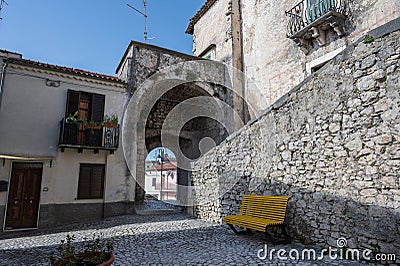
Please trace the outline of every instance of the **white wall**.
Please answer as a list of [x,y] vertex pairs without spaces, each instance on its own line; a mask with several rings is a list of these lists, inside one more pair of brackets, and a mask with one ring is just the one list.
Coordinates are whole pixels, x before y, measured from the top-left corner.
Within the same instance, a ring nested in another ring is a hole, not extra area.
[[[59,123],[65,114],[67,91],[69,89],[105,95],[105,114],[116,113],[121,124],[128,95],[123,84],[104,83],[100,85],[98,81],[82,80],[80,78],[63,74],[63,77],[47,73],[39,73],[34,69],[23,69],[19,66],[10,64],[7,69],[5,84],[0,112],[0,155],[35,157],[52,157],[52,167],[50,167],[50,159],[41,160],[44,164],[42,180],[41,204],[89,203],[94,202],[100,202],[104,200],[76,200],[78,188],[80,163],[106,164],[105,202],[134,201],[134,186],[129,185],[135,181],[127,174],[120,133],[120,146],[113,156],[107,151],[101,151],[97,155],[91,150],[84,150],[81,154],[75,149],[66,149],[62,153],[58,147],[59,129]],[[9,180],[11,169],[12,160],[7,159],[4,166],[0,163],[0,180]],[[60,81],[60,87],[52,87],[46,86],[46,79]],[[7,192],[0,192],[0,205],[5,205]],[[42,190],[48,187],[48,191]]]
[[[70,89],[102,94],[106,96],[105,114],[116,112],[121,120],[126,99],[124,89],[111,84],[107,86],[103,85],[63,78],[46,74],[40,74],[30,71],[18,69],[19,66],[9,65],[7,69],[0,112],[0,136],[0,154],[16,155],[23,156],[57,156],[59,151],[57,146],[59,135],[59,122],[65,115],[65,111],[67,95],[67,90]],[[46,86],[46,79],[61,81],[58,88]]]
[[230,65],[232,60],[232,39],[229,33],[231,29],[230,15],[226,15],[229,11],[229,0],[218,0],[208,11],[195,25],[193,37],[194,39],[193,52],[195,56],[199,56],[203,52],[212,44],[216,44],[216,61],[223,61]]

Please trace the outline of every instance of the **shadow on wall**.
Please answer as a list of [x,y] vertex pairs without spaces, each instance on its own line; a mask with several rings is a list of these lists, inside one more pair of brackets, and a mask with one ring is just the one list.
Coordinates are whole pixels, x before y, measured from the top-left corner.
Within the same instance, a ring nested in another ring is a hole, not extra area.
[[[399,249],[393,248],[400,246],[399,236],[400,232],[400,213],[395,210],[372,204],[364,204],[349,198],[336,196],[323,191],[313,191],[306,188],[298,187],[270,180],[264,180],[257,190],[250,192],[249,187],[252,177],[240,177],[230,191],[218,199],[208,204],[197,206],[195,214],[198,218],[220,222],[224,216],[235,214],[239,213],[242,196],[246,194],[261,195],[286,195],[290,196],[286,219],[287,227],[292,237],[304,244],[318,244],[324,246],[329,245],[335,247],[339,238],[343,237],[347,239],[349,248],[367,248],[378,252],[389,253],[396,253]],[[217,210],[218,216],[210,215],[209,210]],[[222,187],[226,184],[221,182]]]
[[258,194],[288,195],[293,198],[289,201],[288,222],[291,235],[302,242],[336,246],[336,240],[340,237],[347,237],[350,248],[367,248],[378,252],[397,253],[400,249],[400,185],[398,176],[400,171],[400,119],[399,64],[400,50],[399,31],[366,44],[358,43],[344,52],[266,110],[244,128],[232,135],[218,147],[196,162],[192,180],[196,187],[194,196],[198,204],[195,211],[198,218],[220,222],[223,216],[238,213],[242,196],[247,193]]

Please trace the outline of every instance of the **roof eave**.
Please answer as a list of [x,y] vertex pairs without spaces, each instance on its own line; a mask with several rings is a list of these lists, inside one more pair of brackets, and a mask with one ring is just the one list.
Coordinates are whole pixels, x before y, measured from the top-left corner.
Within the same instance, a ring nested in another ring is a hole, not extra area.
[[124,53],[124,54],[121,59],[119,63],[115,72],[115,74],[119,74],[118,73],[124,62],[126,57],[128,54],[130,50],[130,48],[133,44],[133,43],[132,39],[129,44]]
[[[88,72],[95,75],[87,75],[82,73],[78,73],[71,71],[67,71],[60,69],[55,68],[44,65],[38,65],[33,63],[46,64],[48,63],[37,62],[29,60],[23,59],[18,59],[8,58],[4,60],[9,63],[24,66],[42,69],[44,69],[55,72],[62,73],[66,73],[70,75],[75,75],[91,79],[100,80],[107,82],[114,83],[123,84],[121,85],[126,85],[126,82],[115,77],[109,76],[109,78],[104,78],[100,76],[96,76],[96,74],[99,75],[104,75],[102,74],[92,72]],[[61,66],[53,65],[56,67],[63,67]],[[83,70],[78,70],[80,71],[87,72]],[[64,67],[68,69],[70,68],[68,67]]]
[[185,32],[186,34],[193,35],[194,31],[194,24],[196,24],[191,21],[193,20],[190,20],[190,22]]
[[207,0],[197,13],[191,18],[188,26],[185,32],[186,33],[192,35],[193,35],[194,31],[194,27],[195,25],[207,12],[218,0]]

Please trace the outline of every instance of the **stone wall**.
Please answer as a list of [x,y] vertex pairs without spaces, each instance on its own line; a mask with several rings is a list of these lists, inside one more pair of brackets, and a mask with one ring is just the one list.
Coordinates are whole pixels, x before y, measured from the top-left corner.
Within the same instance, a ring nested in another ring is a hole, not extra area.
[[245,127],[196,162],[191,181],[197,187],[194,194],[197,204],[195,214],[198,218],[220,222],[223,216],[237,213],[243,194],[291,195],[287,218],[288,227],[292,236],[301,242],[336,246],[336,240],[340,237],[346,237],[351,248],[369,248],[375,251],[397,253],[400,249],[400,186],[399,181],[400,163],[400,36],[398,31],[367,44],[361,43],[349,47],[340,55],[276,102]]
[[311,73],[311,69],[328,60],[354,41],[367,32],[391,20],[399,15],[398,1],[390,0],[362,0],[348,1],[348,11],[344,26],[345,36],[341,38],[331,29],[325,31],[327,35],[327,45],[319,46],[315,40],[310,42],[311,50],[307,55],[297,46],[294,41],[286,37],[288,20],[285,12],[301,1],[290,1],[272,0],[268,1],[251,0],[242,2],[244,51],[245,74],[258,86],[259,90],[253,90],[254,84],[249,84],[246,94],[252,96],[251,100],[256,101],[261,109],[266,108],[300,82],[306,76]]

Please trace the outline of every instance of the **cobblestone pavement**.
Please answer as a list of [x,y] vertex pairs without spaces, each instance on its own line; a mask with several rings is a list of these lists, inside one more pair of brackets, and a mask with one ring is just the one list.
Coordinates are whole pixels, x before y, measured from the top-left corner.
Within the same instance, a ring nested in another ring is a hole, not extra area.
[[[68,233],[76,236],[76,241],[81,242],[86,237],[92,237],[93,233],[103,234],[105,238],[114,238],[116,260],[114,265],[260,265],[264,264],[273,265],[367,265],[356,262],[333,260],[325,257],[323,261],[313,262],[295,261],[261,260],[257,258],[257,251],[263,248],[265,244],[263,234],[258,234],[237,236],[226,226],[217,225],[190,218],[183,214],[169,214],[171,215],[145,216],[134,215],[107,219],[99,222],[72,225],[50,229],[44,229],[28,232],[17,232],[4,235],[0,235],[0,265],[49,265],[47,257]],[[287,250],[294,248],[300,251],[305,247],[297,243],[283,246],[270,246],[269,249],[273,248],[278,249],[283,247]]]
[[177,201],[171,200],[167,202],[168,201],[163,201],[151,199],[150,200],[146,200],[142,202],[139,204],[135,205],[135,210],[138,211],[154,211],[165,210],[176,211],[180,212],[184,209],[180,206],[179,206]]

